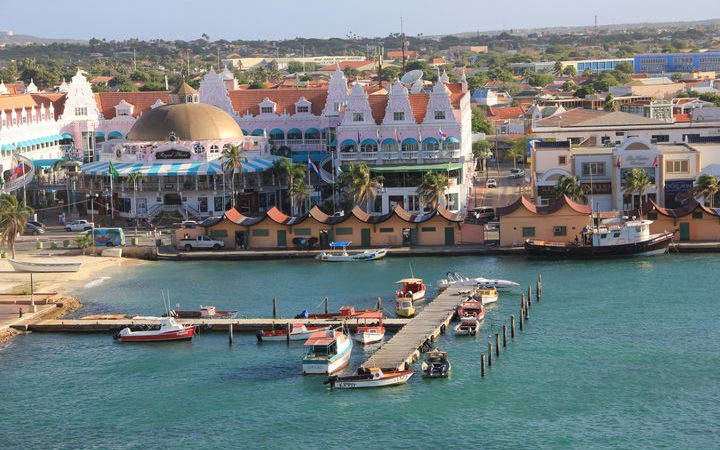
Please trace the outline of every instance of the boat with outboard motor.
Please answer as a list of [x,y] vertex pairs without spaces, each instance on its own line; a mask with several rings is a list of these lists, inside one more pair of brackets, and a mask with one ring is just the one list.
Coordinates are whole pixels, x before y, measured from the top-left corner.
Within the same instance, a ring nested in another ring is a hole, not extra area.
[[[173,317],[158,317],[140,316],[138,317],[133,317],[133,320],[148,321],[153,321],[153,324],[140,325],[143,329],[135,331],[128,327],[124,328],[114,337],[122,342],[159,342],[174,341],[191,340],[196,331],[196,326],[192,325],[187,326],[177,323]],[[154,321],[159,322],[159,328],[155,329]]]
[[347,249],[351,242],[349,241],[344,241],[340,242],[332,242],[329,244],[330,250],[326,251],[322,251],[315,257],[321,261],[332,262],[341,262],[364,261],[376,260],[384,258],[387,253],[387,249],[383,248],[366,250],[357,252],[348,252]]
[[269,330],[261,330],[257,331],[256,336],[258,342],[269,341],[292,341],[307,340],[314,332],[329,330],[332,326],[307,326],[302,323],[293,323],[289,335],[285,327]]
[[480,300],[482,303],[484,305],[492,303],[497,303],[499,295],[497,289],[493,288],[477,288],[473,294],[473,298]]
[[476,317],[480,320],[484,319],[485,313],[485,309],[481,300],[471,298],[466,300],[456,307],[456,315],[460,318],[467,316],[471,316]]
[[402,289],[396,291],[396,300],[407,299],[413,301],[422,300],[425,296],[426,290],[426,286],[421,278],[411,278],[405,278],[397,281],[396,283],[402,285]]
[[302,363],[302,367],[303,375],[320,374],[329,375],[345,367],[349,361],[353,345],[352,341],[343,331],[337,330],[326,330],[313,333],[307,340],[304,345],[309,347],[308,351],[304,357]]
[[379,387],[383,387],[402,384],[406,383],[415,372],[411,370],[399,371],[384,371],[377,367],[371,367],[368,373],[348,376],[330,376],[323,384],[329,384],[331,388],[342,389],[366,388]]
[[7,259],[15,271],[20,272],[50,273],[57,272],[78,272],[82,263],[80,262],[50,262],[46,261],[42,262],[38,262],[22,261],[14,259]]
[[427,353],[424,361],[421,366],[423,377],[432,378],[449,377],[451,370],[451,365],[446,352],[441,351],[438,347]]
[[396,311],[396,315],[400,317],[410,318],[414,316],[416,309],[411,299],[398,298],[395,305]]
[[501,279],[491,279],[480,277],[467,277],[459,272],[447,272],[446,278],[442,279],[437,282],[437,287],[441,292],[451,286],[488,288],[493,288],[499,291],[511,291],[521,285],[513,281]]
[[456,326],[454,330],[456,335],[464,335],[475,336],[478,332],[480,324],[479,318],[476,316],[467,315],[460,318],[460,323]]
[[533,258],[566,259],[589,259],[631,257],[657,255],[666,253],[674,236],[675,231],[650,234],[650,226],[654,221],[633,218],[629,220],[625,217],[602,220],[598,226],[584,227],[581,233],[581,238],[576,237],[574,241],[568,242],[538,240],[526,239],[524,246],[527,256]]
[[[357,316],[356,315],[357,323],[356,331],[353,335],[353,340],[365,344],[377,343],[383,340],[385,333],[385,329],[383,325],[383,316],[382,312],[367,312]],[[360,319],[363,319],[363,324],[360,323]],[[369,323],[370,320],[373,323]]]

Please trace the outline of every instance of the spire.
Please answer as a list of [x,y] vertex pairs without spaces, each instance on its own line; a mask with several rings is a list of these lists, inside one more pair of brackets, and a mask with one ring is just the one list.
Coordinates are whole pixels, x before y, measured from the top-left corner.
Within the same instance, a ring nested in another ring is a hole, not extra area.
[[461,75],[461,81],[460,79],[461,84],[461,88],[462,92],[468,92],[468,83],[465,71],[465,68],[463,67]]

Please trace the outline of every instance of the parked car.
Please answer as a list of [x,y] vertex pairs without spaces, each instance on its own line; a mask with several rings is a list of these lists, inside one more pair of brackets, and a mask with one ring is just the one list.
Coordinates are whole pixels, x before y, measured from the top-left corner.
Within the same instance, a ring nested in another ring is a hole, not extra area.
[[525,170],[517,168],[515,168],[510,170],[510,174],[509,177],[512,178],[521,178],[525,176]]
[[198,224],[198,222],[193,220],[186,220],[181,222],[181,226],[180,227],[184,229],[193,229],[197,228]]
[[44,230],[46,229],[46,225],[44,223],[37,221],[32,220],[28,220],[26,224],[30,224],[40,228]]
[[206,235],[199,235],[194,238],[187,238],[179,240],[178,247],[190,251],[194,249],[211,249],[218,250],[225,247],[225,242],[222,240],[213,239]]
[[94,227],[94,223],[86,220],[75,220],[65,225],[65,231],[85,231],[90,230]]
[[28,222],[25,226],[24,230],[24,234],[27,235],[34,235],[36,236],[40,234],[45,233],[44,229],[38,226]]
[[491,178],[486,181],[486,188],[497,188],[497,182],[495,179]]
[[487,220],[495,218],[495,209],[492,207],[477,207],[472,209],[468,213],[468,218],[472,219],[481,220]]

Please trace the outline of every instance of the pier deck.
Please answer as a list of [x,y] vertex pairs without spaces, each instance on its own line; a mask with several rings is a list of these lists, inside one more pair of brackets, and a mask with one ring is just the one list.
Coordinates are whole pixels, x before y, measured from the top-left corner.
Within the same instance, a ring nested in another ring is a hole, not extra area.
[[468,291],[468,287],[450,287],[429,303],[424,308],[417,316],[409,320],[406,325],[379,349],[365,362],[359,367],[358,372],[367,372],[372,367],[379,367],[384,370],[403,370],[419,358],[419,349],[428,339],[434,339],[442,332],[443,328],[447,330],[456,310],[456,306],[466,298],[459,293]]

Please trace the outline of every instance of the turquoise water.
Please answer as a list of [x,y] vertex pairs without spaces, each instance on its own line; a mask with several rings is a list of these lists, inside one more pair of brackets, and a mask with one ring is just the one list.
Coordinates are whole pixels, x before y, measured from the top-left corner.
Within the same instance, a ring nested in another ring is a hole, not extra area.
[[[717,299],[713,281],[720,276],[720,264],[714,255],[674,256],[606,262],[530,262],[520,258],[465,257],[412,259],[413,273],[433,283],[448,270],[515,280],[525,286],[544,274],[544,301],[532,307],[530,323],[481,379],[479,361],[489,339],[519,309],[519,294],[501,294],[499,305],[490,308],[483,325],[483,335],[476,338],[443,336],[439,346],[448,352],[454,368],[450,380],[425,380],[416,375],[404,386],[365,391],[329,391],[320,378],[301,376],[302,344],[256,343],[254,335],[235,335],[235,345],[229,349],[225,333],[204,333],[192,342],[151,345],[122,345],[107,335],[33,334],[18,337],[0,348],[0,448],[14,448],[322,448],[717,448],[720,419],[720,362]],[[362,308],[372,307],[379,295],[390,308],[395,280],[409,275],[408,259],[388,259],[372,263],[321,264],[314,261],[161,263],[131,268],[98,285],[76,292],[86,306],[80,313],[110,312],[158,314],[162,311],[161,288],[169,288],[171,301],[189,308],[212,303],[220,309],[237,309],[246,317],[271,315],[273,294],[277,296],[281,316],[291,316],[304,309],[320,312],[323,297],[329,296],[332,310],[346,303]],[[354,347],[351,365],[356,367],[372,349]]]

